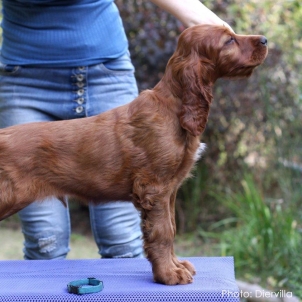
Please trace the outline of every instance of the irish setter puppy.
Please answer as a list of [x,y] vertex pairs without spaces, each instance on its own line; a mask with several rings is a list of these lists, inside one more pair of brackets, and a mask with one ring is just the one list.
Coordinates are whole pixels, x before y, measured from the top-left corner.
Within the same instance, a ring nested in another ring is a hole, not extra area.
[[75,196],[86,202],[103,202],[114,200],[133,200],[134,205],[141,211],[145,253],[151,263],[155,281],[165,284],[186,284],[192,282],[195,269],[188,261],[178,261],[173,250],[173,243],[176,230],[174,216],[174,204],[177,191],[182,183],[188,176],[203,147],[200,141],[200,136],[205,129],[212,100],[212,86],[218,78],[240,78],[250,76],[254,68],[263,62],[267,54],[267,41],[265,37],[253,35],[249,36],[236,35],[225,27],[205,25],[197,25],[186,30],[180,35],[177,48],[167,65],[165,74],[160,82],[151,90],[144,91],[131,103],[93,117],[66,121],[31,123],[15,126],[0,130],[0,220],[20,210],[34,201],[51,195],[60,196]]

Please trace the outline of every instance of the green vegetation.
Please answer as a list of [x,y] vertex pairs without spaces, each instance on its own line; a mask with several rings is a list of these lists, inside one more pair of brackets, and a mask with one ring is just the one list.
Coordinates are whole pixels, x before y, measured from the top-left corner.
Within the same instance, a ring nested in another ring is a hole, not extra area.
[[[229,5],[224,1],[207,1],[210,6],[233,26],[234,30],[239,33],[263,33],[269,40],[269,54],[264,64],[258,68],[250,79],[232,83],[221,80],[216,88],[215,98],[207,130],[203,139],[208,145],[208,150],[202,163],[197,167],[196,177],[187,183],[180,195],[185,210],[192,199],[194,205],[200,205],[182,215],[188,220],[186,232],[195,232],[192,224],[204,241],[214,240],[213,250],[209,253],[224,255],[234,255],[237,276],[259,282],[263,285],[276,289],[287,289],[302,298],[302,258],[301,254],[302,242],[302,117],[302,80],[300,72],[302,68],[302,5],[300,1],[241,1],[235,0]],[[204,219],[204,212],[215,219],[212,223]],[[192,188],[198,181],[200,192]],[[200,171],[205,165],[207,170],[206,174]],[[188,190],[191,194],[189,199],[185,198]]]
[[269,280],[271,286],[286,288],[300,295],[302,294],[301,288],[302,280],[302,256],[301,252],[302,246],[302,235],[292,211],[283,200],[274,200],[272,199],[264,200],[263,195],[250,176],[246,176],[242,182],[240,190],[223,195],[220,199],[225,206],[232,212],[232,217],[218,222],[211,226],[212,233],[203,233],[204,236],[212,237],[218,239],[221,252],[221,255],[233,255],[236,261],[237,275],[244,277],[247,275],[259,276],[259,273],[265,281]]

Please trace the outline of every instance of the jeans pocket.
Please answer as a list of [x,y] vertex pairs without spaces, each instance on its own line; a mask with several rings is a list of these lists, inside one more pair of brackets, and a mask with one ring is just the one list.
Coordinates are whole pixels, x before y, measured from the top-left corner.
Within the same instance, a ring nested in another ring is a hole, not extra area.
[[0,74],[3,75],[14,75],[18,73],[18,72],[21,68],[21,66],[17,65],[12,65],[4,64],[0,62]]
[[100,69],[104,72],[108,74],[122,75],[129,74],[133,74],[135,70],[133,65],[131,61],[129,51],[122,56],[116,59],[110,60],[109,60],[98,65]]

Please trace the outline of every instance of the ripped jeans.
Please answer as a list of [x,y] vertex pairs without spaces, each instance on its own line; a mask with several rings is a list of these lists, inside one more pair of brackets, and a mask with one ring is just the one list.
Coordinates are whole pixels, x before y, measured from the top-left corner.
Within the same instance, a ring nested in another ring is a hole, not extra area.
[[[92,66],[81,66],[73,68],[43,68],[0,65],[0,128],[36,121],[50,121],[66,119],[83,118],[97,114],[132,101],[138,94],[133,67],[128,53],[120,58]],[[24,236],[24,259],[64,259],[69,251],[70,225],[69,211],[54,196],[42,202],[35,202],[19,212]],[[97,246],[102,257],[142,257],[143,254],[139,214],[131,202],[113,202],[95,206],[89,205],[91,227]]]

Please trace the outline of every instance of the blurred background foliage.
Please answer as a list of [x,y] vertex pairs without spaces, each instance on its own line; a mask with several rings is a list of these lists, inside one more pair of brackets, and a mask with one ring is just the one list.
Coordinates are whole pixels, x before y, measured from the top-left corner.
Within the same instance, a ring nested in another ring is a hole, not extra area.
[[[180,231],[184,232],[191,231],[207,222],[208,211],[215,210],[218,205],[210,206],[209,201],[213,204],[213,194],[209,195],[209,191],[234,189],[247,170],[253,175],[257,183],[271,197],[282,198],[288,205],[301,185],[302,157],[302,82],[300,74],[302,69],[302,5],[300,1],[274,1],[270,0],[230,1],[219,0],[203,2],[223,19],[229,23],[238,34],[264,34],[269,40],[269,53],[265,63],[256,70],[251,78],[237,81],[219,80],[215,87],[214,99],[207,128],[202,139],[209,146],[203,160],[197,165],[194,179],[186,183],[179,197],[181,204],[178,208],[184,213],[190,223],[185,223]],[[136,68],[136,76],[140,90],[153,87],[160,79],[163,74],[167,61],[175,49],[178,35],[184,28],[175,18],[157,8],[148,1],[117,0],[129,39],[131,55]],[[293,199],[301,203],[300,193]],[[190,215],[194,215],[195,225],[190,218]],[[195,211],[201,211],[197,216]]]
[[[236,255],[236,272],[240,275],[252,274],[256,276],[262,271],[264,282],[276,287],[285,287],[302,297],[301,251],[302,185],[302,84],[301,76],[302,66],[302,4],[300,0],[220,0],[214,1],[206,0],[202,2],[233,27],[237,34],[264,34],[268,39],[269,53],[265,63],[256,70],[251,78],[238,81],[220,80],[215,84],[214,98],[206,130],[201,139],[207,144],[207,151],[203,159],[197,164],[193,178],[186,182],[178,194],[176,210],[179,234],[192,233],[201,241],[208,242],[209,238],[218,246],[217,254]],[[140,90],[153,87],[163,75],[166,64],[176,46],[178,34],[185,28],[173,17],[146,1],[116,0],[121,13],[129,40],[131,53]]]
[[[183,185],[177,197],[176,210],[179,235],[177,241],[178,252],[185,256],[235,255],[236,276],[261,283],[273,289],[285,288],[302,298],[302,222],[302,81],[301,77],[302,65],[302,4],[300,0],[206,0],[202,2],[232,26],[237,34],[264,34],[268,39],[269,53],[265,63],[255,71],[251,78],[237,81],[220,80],[215,84],[214,98],[206,130],[201,139],[207,144],[207,150],[202,160],[196,165],[194,176]],[[175,49],[178,35],[185,28],[175,18],[146,1],[138,0],[115,0],[121,13],[128,38],[131,55],[136,69],[136,76],[140,90],[151,88],[162,78],[167,62]],[[75,217],[74,229],[89,215],[82,213],[73,213]],[[85,224],[80,224],[79,228],[85,229]]]

